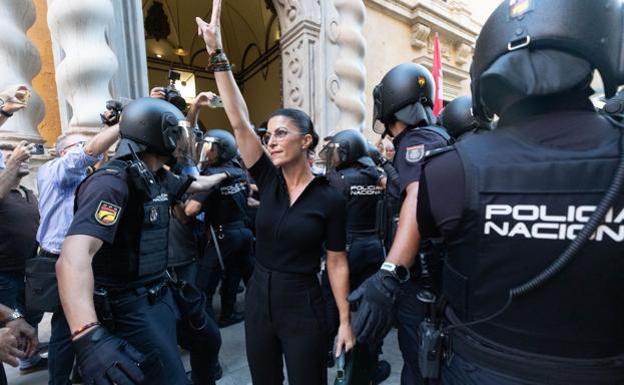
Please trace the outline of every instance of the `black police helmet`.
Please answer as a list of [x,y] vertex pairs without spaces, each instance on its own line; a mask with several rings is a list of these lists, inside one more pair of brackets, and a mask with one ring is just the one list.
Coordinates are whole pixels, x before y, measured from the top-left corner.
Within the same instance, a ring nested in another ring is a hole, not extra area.
[[185,118],[181,111],[170,103],[160,99],[145,97],[130,102],[123,110],[119,123],[121,140],[115,157],[122,157],[130,155],[129,144],[135,152],[148,152],[165,156],[172,155],[178,144],[178,139],[186,135]]
[[598,70],[602,78],[606,96],[610,97],[615,94],[618,86],[624,82],[624,63],[622,59],[623,21],[623,4],[621,0],[505,0],[492,14],[484,25],[476,43],[473,61],[471,66],[472,92],[475,115],[491,119],[491,114],[484,103],[481,76],[500,58],[517,50],[553,50],[567,53],[585,60]]
[[431,110],[434,98],[435,86],[431,72],[423,66],[415,63],[404,63],[395,67],[386,74],[382,80],[375,88],[373,92],[374,107],[373,130],[380,135],[386,131],[375,124],[378,120],[385,126],[398,120],[402,121],[409,125],[416,125],[423,120],[428,125],[434,122]]
[[339,166],[347,166],[355,163],[359,163],[365,166],[375,166],[368,154],[368,147],[367,142],[361,133],[352,129],[346,129],[338,132],[332,136],[326,148],[332,148],[337,152],[339,160]]
[[204,140],[212,140],[218,146],[219,158],[221,162],[225,162],[233,159],[237,156],[238,152],[236,141],[233,135],[229,132],[225,130],[219,129],[213,129],[206,132],[204,136]]
[[468,132],[473,131],[479,128],[491,129],[489,123],[483,122],[472,114],[473,105],[472,96],[460,96],[451,101],[441,112],[438,118],[439,125],[445,128],[449,135],[456,139]]

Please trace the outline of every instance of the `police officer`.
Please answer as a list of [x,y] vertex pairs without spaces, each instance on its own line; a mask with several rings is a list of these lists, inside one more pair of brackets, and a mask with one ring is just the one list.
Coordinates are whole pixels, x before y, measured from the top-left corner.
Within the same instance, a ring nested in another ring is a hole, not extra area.
[[[391,325],[392,304],[398,300],[402,304],[396,308],[397,315],[399,345],[404,359],[404,367],[402,371],[402,384],[421,384],[417,362],[417,351],[418,339],[416,330],[425,313],[425,307],[417,298],[417,293],[425,288],[418,285],[414,279],[410,280],[410,269],[412,264],[402,265],[390,262],[398,255],[409,255],[413,257],[419,254],[415,213],[421,173],[421,163],[427,151],[448,145],[452,141],[443,128],[435,126],[435,118],[432,111],[434,92],[434,85],[431,73],[423,66],[411,63],[406,63],[397,66],[387,73],[374,90],[374,131],[380,134],[392,136],[396,153],[392,163],[398,174],[398,184],[387,184],[388,193],[399,197],[402,201],[400,208],[400,218],[387,259],[379,271],[350,296],[350,301],[359,302],[373,290],[384,290],[388,295],[389,300],[385,302],[386,308],[382,310],[377,307],[369,307],[369,301],[365,301],[356,315],[354,327],[358,334],[358,341],[375,341],[383,338]],[[384,326],[377,329],[368,327],[371,321],[364,322],[369,316],[383,321]],[[422,270],[420,262],[414,266],[413,276],[418,276]],[[421,259],[424,263],[432,257],[426,254]],[[399,283],[406,283],[401,288]]]
[[195,194],[191,197],[186,209],[187,215],[195,215],[203,210],[205,214],[211,237],[205,251],[205,258],[201,261],[198,282],[199,287],[206,291],[208,299],[208,307],[212,306],[212,298],[221,277],[221,312],[218,323],[222,328],[242,321],[244,317],[234,309],[237,291],[241,278],[246,283],[251,276],[252,268],[250,257],[253,244],[253,234],[248,225],[247,210],[247,198],[249,194],[249,185],[244,171],[237,159],[238,149],[233,135],[225,130],[213,129],[204,135],[200,152],[201,171],[202,175],[212,175],[224,172],[231,176],[228,180],[210,192]]
[[491,130],[492,126],[491,122],[485,121],[475,116],[472,109],[473,103],[471,96],[461,96],[456,98],[446,105],[438,117],[438,124],[446,129],[448,134],[456,140],[463,139],[470,134]]
[[[203,177],[182,179],[164,170],[162,166],[173,161],[172,153],[181,142],[189,138],[182,113],[168,102],[151,98],[141,98],[125,106],[120,123],[121,140],[113,160],[87,178],[77,189],[74,218],[66,237],[57,266],[60,299],[69,325],[73,345],[84,382],[103,384],[188,384],[176,343],[176,325],[178,309],[166,284],[165,271],[167,264],[167,238],[170,208],[182,193],[207,190],[227,178],[225,174]],[[199,312],[189,320],[198,329],[206,320],[205,312]],[[181,309],[188,315],[189,309]]]
[[[368,155],[367,142],[359,132],[350,129],[341,131],[333,135],[320,153],[327,170],[326,176],[332,186],[338,189],[343,195],[347,201],[347,256],[349,264],[350,291],[355,290],[361,283],[378,270],[384,259],[383,239],[379,231],[378,214],[381,208],[383,196],[381,182],[382,175]],[[390,373],[390,364],[386,361],[377,362],[380,346],[366,346],[367,357],[364,359],[371,370],[364,382],[378,384],[387,378]],[[335,318],[330,320],[333,338],[338,326],[338,309],[331,311]],[[376,362],[378,368],[373,371]],[[332,300],[331,306],[336,307]],[[328,294],[327,298],[332,299]]]
[[[601,74],[607,98],[613,95],[624,79],[621,64],[623,7],[620,1],[555,0],[547,2],[504,1],[491,15],[478,38],[471,72],[475,114],[481,117],[501,116],[496,130],[460,141],[454,150],[433,158],[424,169],[423,185],[419,195],[418,220],[424,237],[436,232],[442,235],[449,249],[444,268],[444,294],[448,301],[445,327],[422,334],[432,358],[439,356],[440,341],[436,338],[441,332],[449,336],[446,365],[429,361],[431,371],[441,366],[443,384],[616,384],[624,382],[624,316],[622,292],[624,200],[622,193],[624,140],[622,126],[607,116],[597,113],[589,99],[594,68]],[[409,257],[392,259],[395,264],[410,264]]]

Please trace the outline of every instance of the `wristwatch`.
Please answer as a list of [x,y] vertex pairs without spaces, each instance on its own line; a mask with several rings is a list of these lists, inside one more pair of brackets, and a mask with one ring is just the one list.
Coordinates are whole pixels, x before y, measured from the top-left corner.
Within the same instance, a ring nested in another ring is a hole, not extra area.
[[23,314],[17,309],[14,309],[9,315],[7,318],[2,321],[4,325],[11,322],[21,318],[24,318]]
[[407,282],[410,278],[410,273],[408,269],[403,266],[388,262],[384,262],[381,267],[381,269],[389,272],[401,283]]

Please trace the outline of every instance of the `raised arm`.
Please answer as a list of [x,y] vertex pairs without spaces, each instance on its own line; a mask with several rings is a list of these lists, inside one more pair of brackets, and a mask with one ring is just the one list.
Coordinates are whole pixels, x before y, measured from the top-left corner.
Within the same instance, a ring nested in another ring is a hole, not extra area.
[[203,37],[210,59],[210,63],[213,67],[218,90],[224,104],[225,111],[232,127],[239,147],[242,159],[247,167],[253,166],[261,156],[263,151],[259,138],[255,133],[250,122],[248,109],[241,93],[236,83],[229,64],[224,54],[220,53],[223,47],[221,36],[220,17],[222,0],[213,0],[213,8],[211,22],[207,23],[197,16],[198,34]]

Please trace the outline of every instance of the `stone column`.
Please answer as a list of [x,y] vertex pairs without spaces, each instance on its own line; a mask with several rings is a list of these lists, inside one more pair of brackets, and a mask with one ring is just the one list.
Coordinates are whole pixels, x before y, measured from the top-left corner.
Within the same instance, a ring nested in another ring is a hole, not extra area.
[[[32,80],[39,72],[41,68],[41,61],[38,51],[31,41],[27,38],[26,33],[34,24],[36,17],[35,5],[32,0],[0,0],[0,90],[12,84],[27,84],[32,90]],[[27,108],[17,113],[0,128],[0,140],[16,143],[22,140],[41,143],[44,141],[39,134],[37,128],[44,116],[44,106],[40,97],[33,91]]]
[[335,102],[340,111],[339,119],[335,130],[354,129],[363,132],[366,111],[365,98],[366,71],[364,65],[364,60],[366,49],[366,42],[362,32],[365,19],[365,7],[362,0],[335,0],[334,3],[339,15],[339,20],[336,30],[336,42],[340,48],[334,69],[338,79],[338,90],[335,96]]
[[284,107],[301,109],[307,112],[314,121],[319,121],[319,113],[316,102],[315,88],[319,83],[320,79],[316,70],[319,65],[318,61],[320,25],[308,20],[305,20],[282,36],[283,72]]
[[53,38],[64,55],[56,69],[56,78],[60,96],[64,96],[71,107],[72,117],[63,132],[79,132],[89,134],[97,133],[102,126],[99,115],[104,109],[106,101],[112,98],[109,89],[109,84],[118,67],[116,56],[107,44],[106,29],[113,17],[114,11],[110,0],[49,0],[48,23]]

